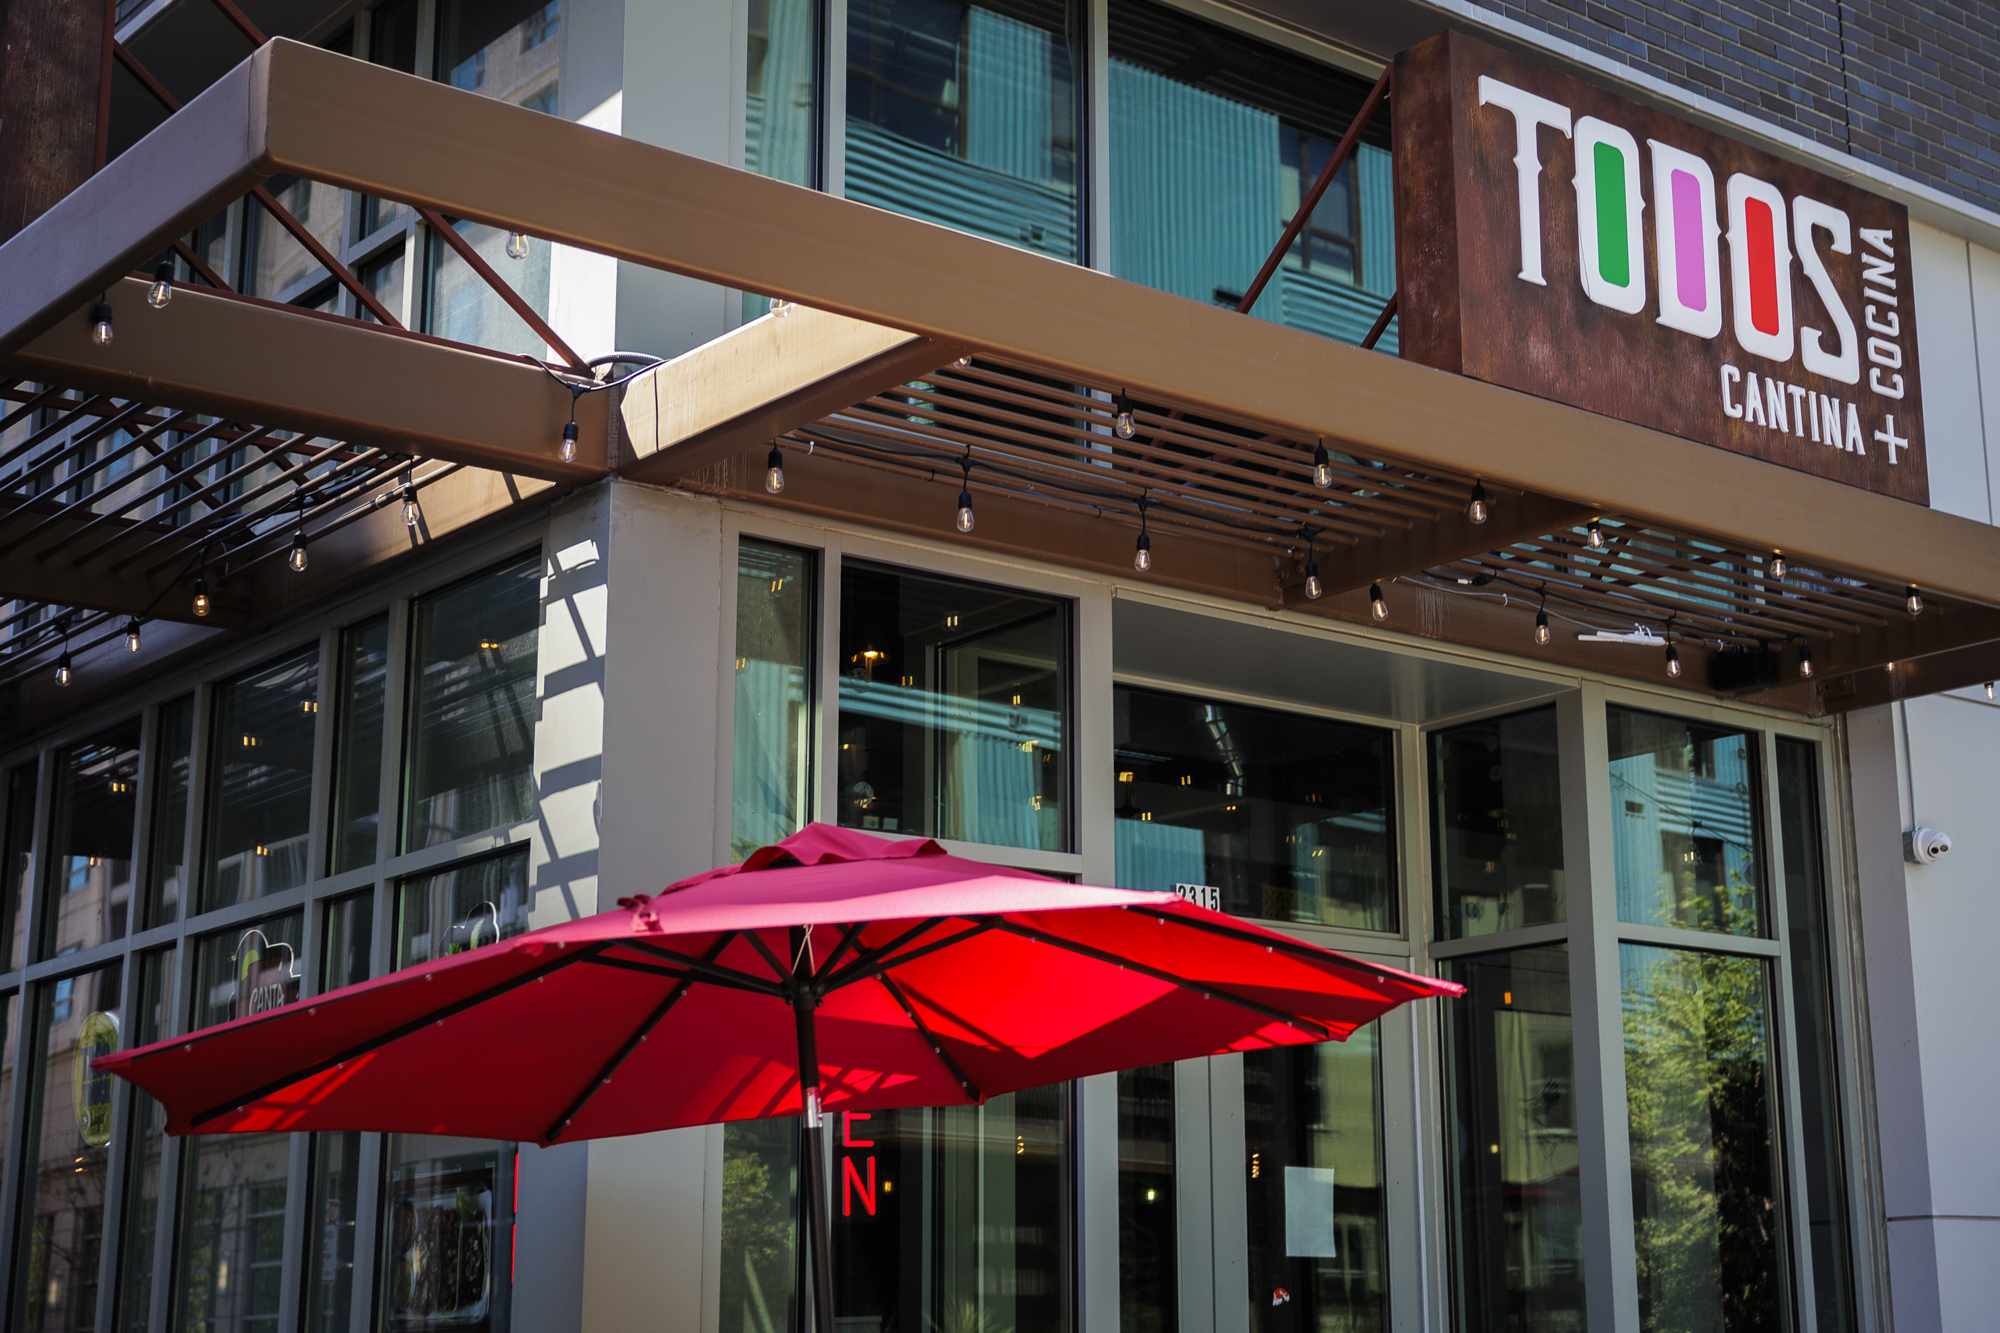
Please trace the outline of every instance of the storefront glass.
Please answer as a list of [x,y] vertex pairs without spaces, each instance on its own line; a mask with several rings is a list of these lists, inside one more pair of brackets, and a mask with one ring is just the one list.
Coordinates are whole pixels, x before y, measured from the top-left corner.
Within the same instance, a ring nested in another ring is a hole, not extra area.
[[816,128],[817,6],[810,0],[749,0],[747,36],[744,165],[751,172],[800,185],[813,185],[817,159]]
[[1076,47],[1081,12],[1070,0],[991,0],[984,5],[955,0],[854,0],[848,5],[845,197],[1070,261],[1079,261]]
[[8,971],[20,968],[25,960],[26,906],[30,900],[28,879],[32,873],[33,829],[37,797],[37,766],[32,762],[12,768],[6,775],[3,849],[4,863],[0,863],[0,874],[4,874],[4,882],[0,882],[0,935],[6,942]]
[[788,1118],[728,1123],[724,1128],[724,1168],[721,1227],[720,1312],[722,1333],[789,1333],[796,1325],[795,1294],[797,1287],[796,1221],[798,1174],[798,1119]]
[[208,863],[200,910],[207,911],[297,887],[307,882],[313,760],[320,692],[318,653],[316,645],[227,682],[215,689],[207,810]]
[[1163,1064],[1118,1072],[1118,1084],[1120,1333],[1177,1333],[1179,1326],[1175,1128],[1175,1066]]
[[1755,796],[1759,783],[1755,733],[1615,707],[1607,711],[1618,911],[1619,921],[1756,936],[1764,933],[1761,893],[1762,864]]
[[540,565],[539,556],[516,561],[421,600],[416,607],[412,640],[411,695],[403,850],[412,851],[530,818],[534,807],[533,757]]
[[48,958],[123,938],[129,929],[132,898],[141,730],[136,720],[60,752],[56,760],[47,875],[47,904],[43,910],[41,957]]
[[1276,920],[1382,931],[1397,929],[1393,735],[1385,729],[1123,686],[1114,693],[1117,881],[1120,887],[1160,890],[1183,886],[1217,889],[1222,911]]
[[1256,1333],[1287,1333],[1304,1327],[1328,1333],[1377,1333],[1389,1327],[1380,1065],[1377,1028],[1371,1023],[1341,1042],[1250,1051],[1242,1058],[1246,1153],[1250,1327]]
[[1066,1085],[1057,1085],[995,1097],[982,1105],[888,1111],[835,1116],[832,1219],[836,1317],[841,1333],[895,1333],[920,1328],[941,1333],[1059,1333],[1069,1327],[1070,1213],[1066,1163]]
[[813,741],[815,641],[812,612],[816,599],[813,558],[807,553],[745,540],[739,546],[735,629],[732,860],[741,860],[759,847],[778,841],[801,828],[810,805]]
[[[159,1224],[162,1159],[165,1149],[165,1110],[155,1099],[135,1088],[132,1093],[121,1248],[118,1262],[116,1327],[129,1333],[142,1333],[150,1327]],[[144,1046],[172,1034],[171,1013],[174,996],[174,950],[163,949],[141,956],[137,964],[137,983],[131,1008],[132,1029],[126,1047]]]
[[19,1226],[27,1244],[18,1248],[12,1328],[25,1333],[53,1333],[92,1328],[96,1324],[115,1078],[87,1068],[91,1059],[121,1048],[123,963],[116,964],[36,986],[28,1125]]
[[[306,1284],[303,1312],[308,1333],[346,1333],[351,1326],[363,1135],[351,1132],[324,1132],[313,1135],[310,1187],[306,1217],[308,1253],[304,1276]],[[325,907],[320,986],[322,992],[366,980],[370,975],[374,891],[368,890],[333,901]]]
[[303,913],[295,909],[245,926],[211,934],[193,942],[194,965],[193,1012],[188,1031],[195,1031],[295,1002],[301,992]]
[[398,885],[394,967],[399,968],[452,955],[525,932],[529,925],[528,850],[522,847],[502,855],[460,865],[433,875],[404,880]]
[[282,1295],[285,1219],[290,1161],[289,1134],[248,1134],[193,1137],[185,1140],[179,1179],[183,1203],[178,1244],[181,1253],[177,1327],[212,1333],[277,1333]]
[[847,561],[841,574],[838,821],[847,826],[1051,851],[1069,849],[1067,756],[1069,699],[1067,605],[1055,599],[988,585],[939,578]]
[[1771,1046],[1767,963],[1758,959],[1622,943],[1620,961],[1640,1324],[1645,1333],[1674,1333],[1689,1329],[1736,1333],[1785,1327],[1788,1316],[1787,1203],[1781,1187],[1774,1063]]
[[1831,962],[1834,943],[1829,921],[1817,746],[1782,736],[1776,740],[1779,813],[1777,821],[1785,867],[1784,888],[1803,1137],[1797,1157],[1806,1189],[1817,1333],[1850,1333],[1857,1327],[1848,1217]]
[[[1209,304],[1236,306],[1346,132],[1371,82],[1145,0],[1113,0],[1109,7],[1109,77],[1112,270],[1116,275]],[[1386,115],[1378,115],[1350,161],[1336,177],[1253,310],[1257,316],[1351,343],[1363,339],[1395,287],[1394,226]],[[1394,325],[1378,346],[1395,350]]]
[[1586,1329],[1579,1149],[1577,1134],[1568,949],[1558,945],[1451,960],[1444,974],[1467,986],[1467,995],[1443,1006],[1447,1080],[1446,1155],[1451,1184],[1451,1278],[1456,1327],[1461,1333],[1582,1333]]
[[187,819],[191,787],[194,699],[189,696],[161,706],[158,711],[149,872],[147,876],[142,929],[167,924],[177,920],[188,880]]
[[1434,733],[1430,738],[1432,821],[1437,930],[1440,938],[1464,938],[1566,920],[1561,798],[1555,710],[1551,707],[1482,721]]
[[388,624],[385,616],[345,630],[341,637],[337,727],[333,775],[334,807],[330,840],[331,874],[374,863],[377,858],[388,661]]

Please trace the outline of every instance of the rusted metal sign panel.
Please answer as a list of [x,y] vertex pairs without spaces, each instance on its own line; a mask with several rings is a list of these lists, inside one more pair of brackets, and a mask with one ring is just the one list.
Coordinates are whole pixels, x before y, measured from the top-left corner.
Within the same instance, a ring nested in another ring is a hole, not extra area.
[[1917,503],[1929,504],[1906,208],[1451,32],[1399,55],[1394,88],[1401,349],[1403,357]]

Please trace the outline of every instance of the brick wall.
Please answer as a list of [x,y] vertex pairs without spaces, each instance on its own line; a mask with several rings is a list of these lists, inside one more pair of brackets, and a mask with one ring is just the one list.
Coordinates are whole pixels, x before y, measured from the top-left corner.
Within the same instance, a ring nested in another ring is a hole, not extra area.
[[1673,83],[1986,208],[2000,212],[2000,6],[1947,0],[1925,5],[1905,0],[1774,0],[1481,0],[1483,7],[1627,65],[1641,67]]

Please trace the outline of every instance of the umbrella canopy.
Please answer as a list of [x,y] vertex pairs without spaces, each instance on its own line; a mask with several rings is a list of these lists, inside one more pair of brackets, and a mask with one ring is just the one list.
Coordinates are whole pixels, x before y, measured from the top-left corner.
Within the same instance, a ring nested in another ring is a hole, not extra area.
[[620,907],[96,1062],[148,1091],[166,1107],[169,1133],[372,1129],[553,1143],[722,1121],[801,1114],[804,1090],[822,1082],[821,1105],[854,1110],[960,1103],[1085,1075],[1236,1050],[1339,1039],[1407,999],[1463,993],[1456,984],[1362,962],[1160,893],[1087,887],[953,857],[929,839],[896,842],[817,824],[737,865],[705,873]]

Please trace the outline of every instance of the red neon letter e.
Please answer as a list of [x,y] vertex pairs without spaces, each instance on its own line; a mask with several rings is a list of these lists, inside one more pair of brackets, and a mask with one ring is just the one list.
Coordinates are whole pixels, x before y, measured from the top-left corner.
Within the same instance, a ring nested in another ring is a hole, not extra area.
[[855,1140],[851,1137],[852,1121],[856,1119],[866,1120],[873,1117],[867,1113],[850,1113],[843,1113],[841,1142],[843,1147],[853,1147],[874,1146],[874,1140]]

